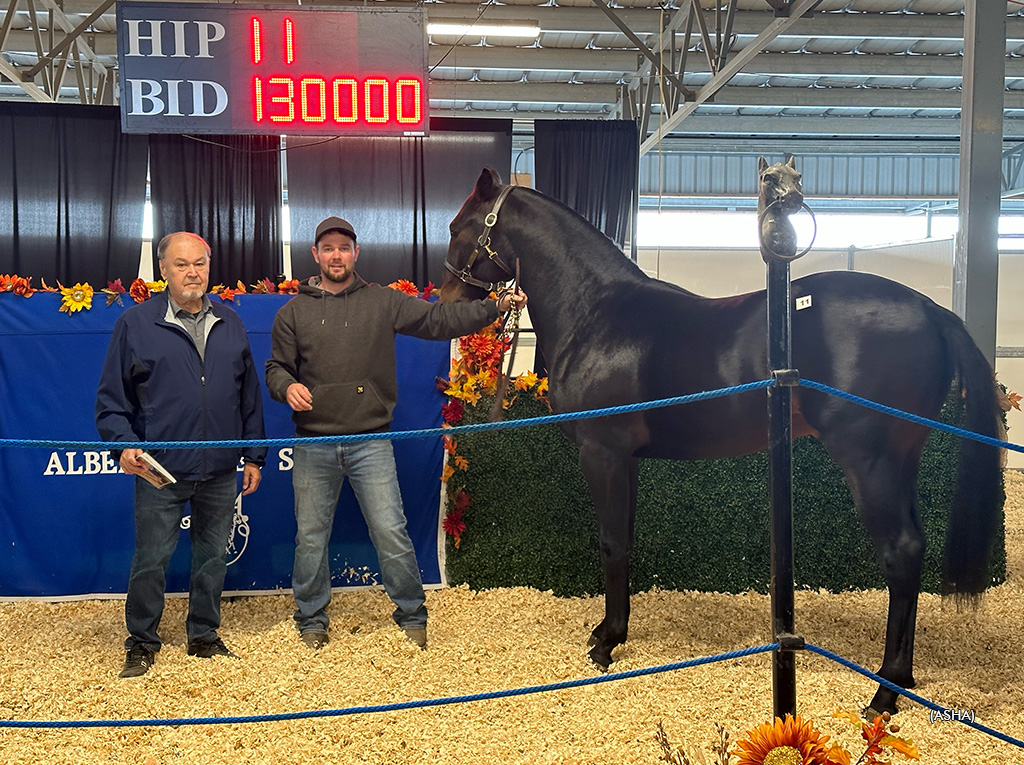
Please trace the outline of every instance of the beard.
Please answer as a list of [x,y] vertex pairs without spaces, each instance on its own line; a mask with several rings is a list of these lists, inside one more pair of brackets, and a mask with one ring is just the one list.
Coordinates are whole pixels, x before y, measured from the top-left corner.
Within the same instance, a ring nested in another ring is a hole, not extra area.
[[203,284],[183,285],[181,293],[183,298],[187,300],[197,300],[202,298],[205,293],[205,287]]
[[321,275],[324,280],[336,284],[342,284],[350,278],[353,273],[354,269],[350,266],[343,264],[339,267],[335,267],[332,272],[331,264],[321,264]]

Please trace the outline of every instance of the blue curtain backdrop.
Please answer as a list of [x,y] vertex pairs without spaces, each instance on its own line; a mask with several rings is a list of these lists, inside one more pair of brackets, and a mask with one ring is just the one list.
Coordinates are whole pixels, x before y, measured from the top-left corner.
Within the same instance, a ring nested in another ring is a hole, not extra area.
[[[125,592],[134,542],[133,479],[116,472],[116,464],[99,449],[0,448],[0,597],[44,598]],[[98,441],[93,421],[96,386],[114,321],[133,301],[125,294],[125,307],[104,305],[104,295],[96,293],[92,309],[69,315],[59,312],[60,295],[38,293],[26,299],[7,292],[0,297],[0,438]],[[291,485],[289,445],[271,447],[260,488],[243,501],[231,545],[225,591],[264,591],[290,587],[295,528]],[[443,451],[440,438],[397,440],[395,445],[402,495],[425,584],[441,582],[438,560],[439,498]],[[443,398],[435,387],[435,378],[448,376],[449,343],[397,338],[399,393],[393,431],[440,427]],[[354,497],[347,486],[340,501],[331,544],[331,565],[334,586],[380,583],[376,557]],[[260,370],[270,353],[272,318],[289,296],[241,295],[235,307],[246,326],[256,363]],[[270,399],[264,387],[264,405],[268,438],[287,438],[295,435],[288,407]],[[168,574],[168,592],[187,592],[190,546],[184,530]]]

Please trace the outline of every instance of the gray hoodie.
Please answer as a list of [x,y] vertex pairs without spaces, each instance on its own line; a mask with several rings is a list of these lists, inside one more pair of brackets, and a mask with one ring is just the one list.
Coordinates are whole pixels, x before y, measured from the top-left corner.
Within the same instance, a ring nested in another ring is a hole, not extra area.
[[356,275],[354,283],[340,293],[332,294],[319,289],[320,277],[313,277],[299,286],[299,293],[278,311],[272,329],[272,356],[266,363],[266,384],[273,399],[286,403],[286,389],[296,381],[308,387],[313,397],[313,410],[292,413],[300,436],[335,435],[387,431],[397,398],[394,338],[397,333],[433,340],[449,339],[478,331],[499,317],[495,301],[488,299],[464,303],[432,303],[377,284],[369,284]]

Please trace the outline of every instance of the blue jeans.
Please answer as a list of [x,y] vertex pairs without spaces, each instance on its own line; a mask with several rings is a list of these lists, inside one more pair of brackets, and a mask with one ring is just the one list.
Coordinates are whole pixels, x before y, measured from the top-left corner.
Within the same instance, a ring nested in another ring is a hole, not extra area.
[[135,512],[136,540],[125,608],[126,625],[130,636],[125,641],[126,650],[139,643],[155,652],[162,646],[158,630],[164,607],[167,568],[179,538],[181,521],[186,503],[191,506],[190,534],[192,553],[186,633],[189,643],[215,641],[220,623],[220,601],[226,570],[226,548],[232,527],[237,489],[237,474],[232,472],[204,481],[181,481],[158,490],[142,478],[135,478]]
[[293,588],[297,609],[294,616],[300,632],[327,632],[329,621],[326,609],[331,600],[331,576],[329,564],[329,542],[338,501],[345,477],[350,481],[376,550],[384,589],[395,605],[393,619],[402,628],[422,628],[426,626],[427,612],[419,567],[409,535],[397,478],[393,449],[389,440],[335,444],[296,444],[294,448],[293,481],[297,530],[293,577]]

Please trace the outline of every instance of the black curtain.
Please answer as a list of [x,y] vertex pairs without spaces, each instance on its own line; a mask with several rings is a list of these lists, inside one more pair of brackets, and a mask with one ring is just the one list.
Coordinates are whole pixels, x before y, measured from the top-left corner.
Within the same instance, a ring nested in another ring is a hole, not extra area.
[[33,277],[34,288],[44,279],[51,286],[88,282],[98,289],[118,277],[127,285],[138,276],[145,197],[148,136],[123,134],[120,129],[120,116],[118,107],[0,102],[0,273]]
[[628,120],[553,120],[535,122],[535,189],[563,202],[581,214],[622,248],[625,242],[636,199],[639,155],[639,141],[636,123]]
[[212,250],[210,277],[211,286],[219,283],[231,287],[239,280],[248,286],[263,278],[277,279],[282,271],[282,242],[280,232],[281,198],[281,166],[280,139],[275,136],[208,136],[196,137],[169,134],[150,136],[150,184],[153,213],[154,275],[160,274],[156,264],[156,245],[164,235],[177,231],[192,231],[206,239]]
[[[561,201],[577,211],[615,242],[618,247],[623,248],[637,198],[639,139],[636,123],[632,121],[579,120],[535,121],[535,189]],[[535,353],[534,370],[541,375],[548,373],[539,345]]]
[[484,165],[491,166],[507,177],[511,162],[511,122],[506,120],[431,119],[429,137],[395,138],[342,137],[328,142],[289,137],[287,158],[288,198],[291,227],[292,276],[301,280],[317,272],[310,251],[315,226],[328,215],[338,215],[353,223],[361,251],[356,271],[367,281],[387,284],[399,279],[410,279],[422,288],[430,281],[439,286],[443,278],[443,264],[449,240],[448,224],[470,193]]

